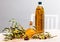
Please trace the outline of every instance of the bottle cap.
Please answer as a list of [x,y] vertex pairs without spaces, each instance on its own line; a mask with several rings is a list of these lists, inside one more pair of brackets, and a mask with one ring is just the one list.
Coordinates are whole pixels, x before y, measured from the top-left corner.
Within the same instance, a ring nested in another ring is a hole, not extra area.
[[38,2],[39,5],[43,3],[42,2]]
[[31,20],[29,23],[29,25],[32,25],[33,24]]

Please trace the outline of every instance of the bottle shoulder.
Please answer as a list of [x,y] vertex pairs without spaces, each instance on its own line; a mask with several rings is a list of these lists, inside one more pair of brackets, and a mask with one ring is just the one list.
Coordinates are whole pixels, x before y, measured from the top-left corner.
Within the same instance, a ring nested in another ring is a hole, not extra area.
[[37,8],[39,10],[40,9],[44,9],[43,6],[37,6],[36,10]]

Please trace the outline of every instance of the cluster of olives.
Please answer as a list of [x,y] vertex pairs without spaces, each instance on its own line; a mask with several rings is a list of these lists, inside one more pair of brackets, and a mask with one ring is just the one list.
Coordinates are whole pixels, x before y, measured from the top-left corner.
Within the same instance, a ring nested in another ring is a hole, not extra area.
[[[32,37],[32,39],[47,39],[51,38],[51,34],[48,32],[44,32],[46,33],[42,33],[34,34]],[[25,35],[24,40],[29,40],[28,36],[26,36]]]
[[45,33],[39,33],[32,36],[33,39],[44,39],[51,38],[51,34],[47,32]]

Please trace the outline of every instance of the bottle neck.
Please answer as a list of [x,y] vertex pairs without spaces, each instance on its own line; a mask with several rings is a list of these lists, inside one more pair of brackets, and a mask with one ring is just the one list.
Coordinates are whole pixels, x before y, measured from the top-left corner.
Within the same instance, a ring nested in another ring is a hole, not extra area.
[[39,5],[37,6],[43,6],[41,5],[43,4]]
[[32,25],[29,25],[30,28],[32,28]]

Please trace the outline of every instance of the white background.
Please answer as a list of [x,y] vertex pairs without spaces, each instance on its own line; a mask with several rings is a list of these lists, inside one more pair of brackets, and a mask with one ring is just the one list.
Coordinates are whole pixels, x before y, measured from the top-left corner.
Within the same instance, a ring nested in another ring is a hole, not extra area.
[[[10,23],[8,21],[13,18],[15,18],[24,28],[28,28],[28,25],[30,24],[28,24],[30,20],[31,15],[30,17],[30,15],[35,12],[35,9],[37,5],[38,1],[42,1],[44,9],[45,9],[45,14],[57,14],[58,16],[60,18],[60,0],[0,0],[0,33],[4,27],[9,27]],[[58,26],[59,29],[60,27],[60,22],[57,22],[59,23]],[[59,18],[59,21],[60,21],[60,20]]]

